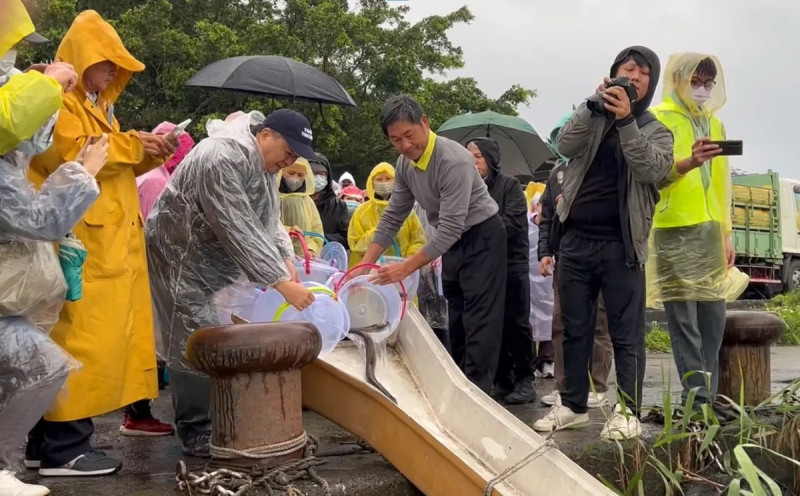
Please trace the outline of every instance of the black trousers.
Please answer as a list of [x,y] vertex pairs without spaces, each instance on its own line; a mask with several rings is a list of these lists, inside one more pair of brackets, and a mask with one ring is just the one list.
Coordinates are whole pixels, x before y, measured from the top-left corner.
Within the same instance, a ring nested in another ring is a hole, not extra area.
[[491,390],[496,372],[501,345],[506,281],[506,241],[505,228],[499,216],[495,216],[467,230],[442,258],[444,296],[448,302],[449,326],[452,357],[470,381],[487,393]]
[[638,265],[630,268],[626,262],[625,252],[622,241],[601,241],[583,238],[576,232],[567,230],[562,240],[557,281],[564,327],[563,347],[565,380],[561,390],[562,403],[577,413],[586,413],[589,388],[588,368],[593,353],[598,294],[602,290],[608,317],[609,330],[614,352],[618,393],[625,405],[637,415],[640,411],[646,359],[644,339],[645,311],[645,276],[643,268]]
[[212,422],[210,408],[210,379],[205,376],[198,375],[176,367],[170,367],[169,371],[171,395],[175,416],[176,433],[181,441],[185,442],[193,435],[210,432]]
[[143,421],[148,419],[152,417],[151,409],[150,404],[150,400],[144,399],[133,403],[125,407],[124,413],[131,417],[132,420],[137,421]]
[[518,381],[532,380],[534,376],[534,344],[530,322],[530,281],[528,272],[518,272],[507,272],[501,351],[495,380],[495,384],[507,387]]
[[66,422],[53,422],[42,419],[37,423],[28,435],[28,443],[40,446],[42,455],[41,466],[52,468],[63,466],[80,456],[93,450],[90,441],[94,431],[94,426],[91,418],[81,419],[81,420]]

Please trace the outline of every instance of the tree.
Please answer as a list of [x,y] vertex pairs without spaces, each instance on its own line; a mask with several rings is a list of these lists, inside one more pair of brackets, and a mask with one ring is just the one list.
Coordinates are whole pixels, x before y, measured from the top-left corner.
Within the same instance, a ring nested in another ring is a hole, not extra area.
[[[395,158],[378,124],[381,107],[386,98],[396,93],[411,93],[425,107],[434,128],[453,115],[489,109],[516,116],[516,107],[528,103],[536,91],[514,85],[496,100],[487,96],[472,78],[445,79],[447,72],[463,66],[462,50],[450,42],[446,33],[454,26],[474,19],[466,6],[448,14],[429,17],[413,24],[406,20],[407,6],[392,7],[386,0],[361,0],[351,9],[347,0],[145,0],[39,0],[30,8],[39,32],[54,40],[60,40],[77,14],[86,9],[95,9],[117,29],[130,51],[147,65],[146,71],[135,76],[117,106],[118,117],[125,127],[149,130],[163,120],[181,121],[190,116],[196,124],[190,131],[201,139],[207,117],[222,116],[238,108],[268,111],[283,105],[303,111],[313,123],[316,148],[326,154],[339,172],[347,170],[364,180],[374,164]],[[185,82],[202,67],[223,57],[272,53],[294,58],[318,67],[336,78],[351,94],[360,107],[345,108],[298,103],[220,91],[186,88]],[[52,58],[55,46],[29,48],[21,52],[20,63]]]

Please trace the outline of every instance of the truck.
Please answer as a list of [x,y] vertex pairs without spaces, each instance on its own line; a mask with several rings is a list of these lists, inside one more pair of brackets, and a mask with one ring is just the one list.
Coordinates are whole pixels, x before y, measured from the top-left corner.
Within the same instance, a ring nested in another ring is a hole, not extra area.
[[732,245],[736,254],[736,266],[750,276],[751,288],[769,298],[777,293],[796,290],[800,285],[800,203],[800,181],[781,177],[770,169],[767,173],[738,175],[732,178]]

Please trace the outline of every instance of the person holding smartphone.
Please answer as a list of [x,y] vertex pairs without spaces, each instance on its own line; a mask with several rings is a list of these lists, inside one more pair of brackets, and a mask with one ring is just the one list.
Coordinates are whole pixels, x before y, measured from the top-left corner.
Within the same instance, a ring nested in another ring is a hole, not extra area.
[[653,251],[648,265],[649,303],[663,302],[667,317],[673,352],[679,375],[683,380],[682,398],[685,403],[690,390],[698,388],[694,406],[713,402],[717,389],[717,364],[725,326],[725,300],[721,289],[729,268],[734,265],[735,255],[731,243],[731,177],[728,162],[721,147],[712,142],[726,139],[725,127],[715,113],[726,103],[725,83],[720,62],[715,56],[696,53],[679,53],[671,56],[664,77],[663,102],[651,110],[674,135],[674,163],[669,174],[660,186],[661,199],[655,210],[651,240]]

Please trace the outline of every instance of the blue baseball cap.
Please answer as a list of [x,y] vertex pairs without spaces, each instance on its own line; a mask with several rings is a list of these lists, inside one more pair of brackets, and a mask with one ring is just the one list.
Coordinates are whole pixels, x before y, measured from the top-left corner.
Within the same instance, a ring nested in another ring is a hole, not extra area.
[[289,109],[279,109],[269,114],[266,118],[264,125],[280,134],[287,142],[291,148],[298,156],[308,160],[316,160],[317,156],[312,147],[313,135],[310,123],[304,115],[296,111]]

